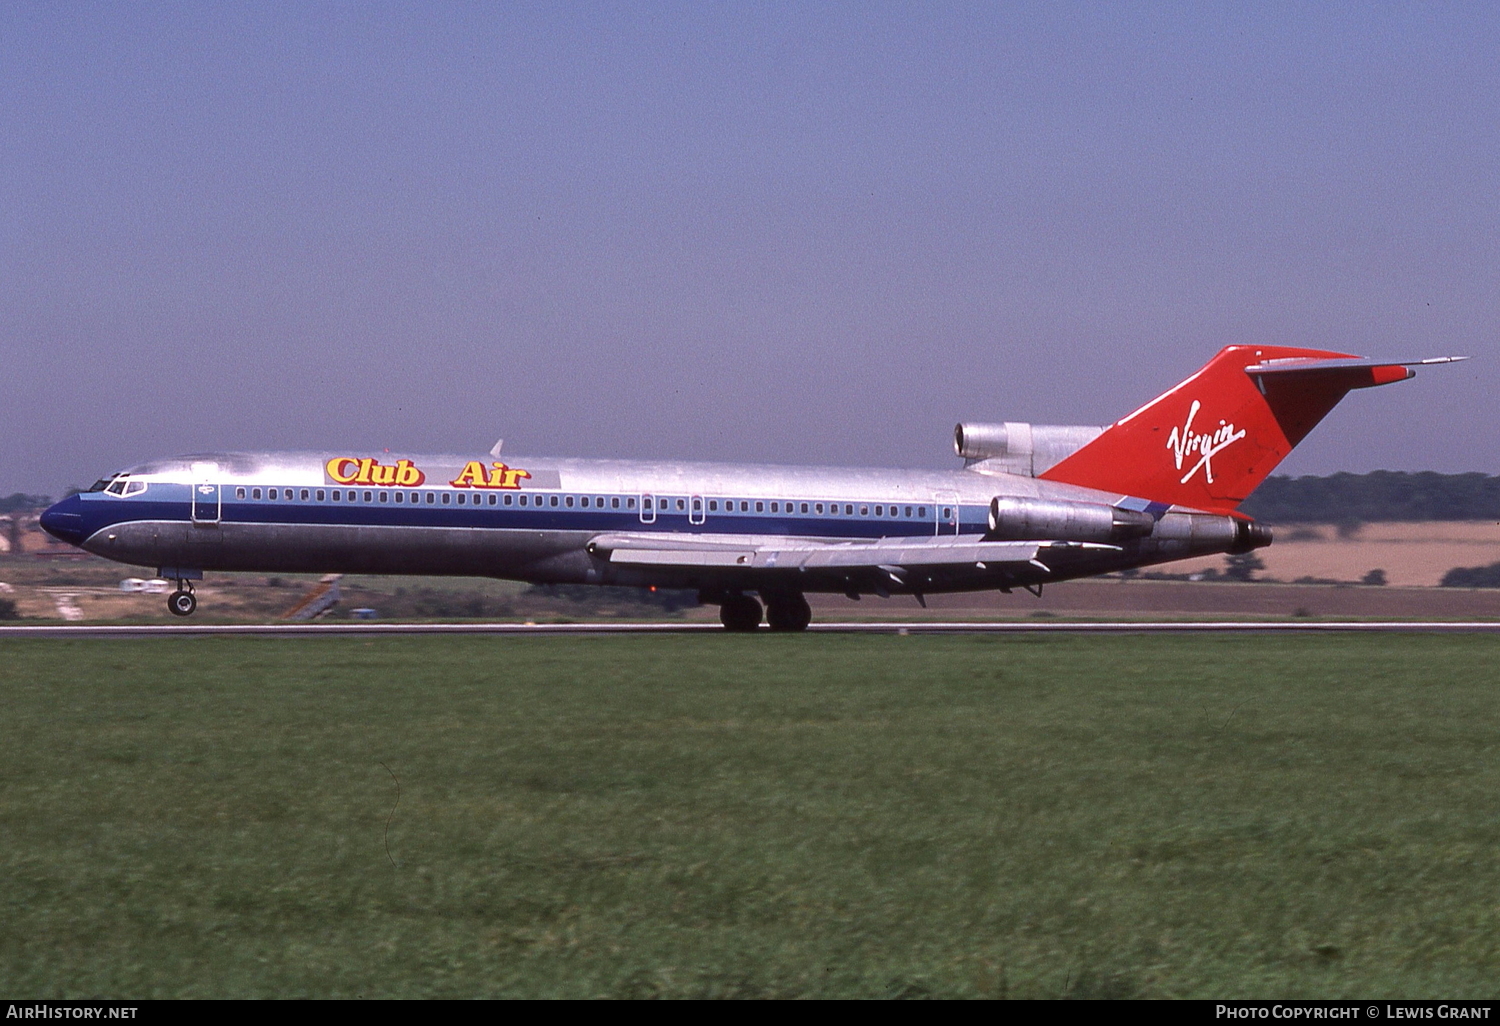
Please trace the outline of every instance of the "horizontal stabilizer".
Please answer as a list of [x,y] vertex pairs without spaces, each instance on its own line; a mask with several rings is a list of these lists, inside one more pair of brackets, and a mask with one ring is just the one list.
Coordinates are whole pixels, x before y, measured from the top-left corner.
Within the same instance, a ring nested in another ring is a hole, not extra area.
[[1370,387],[1408,379],[1415,376],[1415,367],[1447,364],[1464,361],[1469,357],[1439,357],[1415,360],[1386,360],[1352,357],[1324,359],[1295,357],[1268,360],[1245,367],[1245,373],[1253,377],[1334,374],[1348,377],[1350,388]]

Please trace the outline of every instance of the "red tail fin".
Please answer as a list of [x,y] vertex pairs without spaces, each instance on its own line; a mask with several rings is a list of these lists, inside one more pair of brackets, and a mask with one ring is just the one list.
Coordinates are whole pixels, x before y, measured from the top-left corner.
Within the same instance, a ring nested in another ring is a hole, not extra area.
[[1224,348],[1198,373],[1104,431],[1100,436],[1039,476],[1046,479],[1214,511],[1231,511],[1244,500],[1349,390],[1400,381],[1413,375],[1405,363],[1376,362],[1333,352],[1288,347],[1234,346]]

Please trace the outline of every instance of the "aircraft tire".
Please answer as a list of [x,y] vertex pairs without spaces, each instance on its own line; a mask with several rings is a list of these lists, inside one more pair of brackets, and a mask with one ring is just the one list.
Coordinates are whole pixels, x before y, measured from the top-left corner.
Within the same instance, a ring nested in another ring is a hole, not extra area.
[[720,619],[726,630],[734,632],[755,632],[761,623],[762,610],[760,603],[752,597],[740,595],[726,597],[720,607]]
[[170,595],[167,603],[169,611],[176,616],[183,617],[190,616],[196,609],[196,598],[191,592],[183,591],[177,591]]
[[802,594],[789,595],[768,599],[767,610],[767,622],[772,631],[797,632],[806,630],[812,619],[810,606]]

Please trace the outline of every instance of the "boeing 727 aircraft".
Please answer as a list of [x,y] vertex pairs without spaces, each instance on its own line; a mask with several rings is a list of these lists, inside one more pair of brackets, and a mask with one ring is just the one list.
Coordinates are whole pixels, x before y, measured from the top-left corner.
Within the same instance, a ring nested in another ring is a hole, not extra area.
[[159,567],[158,575],[178,582],[168,608],[185,617],[197,608],[192,584],[207,571],[240,571],[491,576],[533,582],[695,588],[731,631],[754,631],[764,615],[772,630],[804,630],[812,619],[806,593],[894,595],[1023,588],[1209,554],[1242,553],[1271,543],[1271,531],[1236,511],[1241,502],[1349,391],[1411,378],[1414,366],[1460,360],[1380,361],[1300,347],[1229,346],[1184,382],[1109,427],[1018,424],[958,424],[953,442],[964,467],[949,472],[512,457],[352,453],[208,453],[151,461],[115,473],[48,509],[40,521],[51,535],[96,554],[128,564]]

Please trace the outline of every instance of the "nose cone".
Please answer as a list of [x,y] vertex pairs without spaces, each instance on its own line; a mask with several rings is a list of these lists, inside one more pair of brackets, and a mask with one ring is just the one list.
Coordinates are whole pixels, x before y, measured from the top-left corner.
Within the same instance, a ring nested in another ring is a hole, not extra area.
[[75,495],[64,499],[47,509],[39,518],[40,526],[48,533],[62,541],[80,547],[85,537],[81,507],[81,500]]

